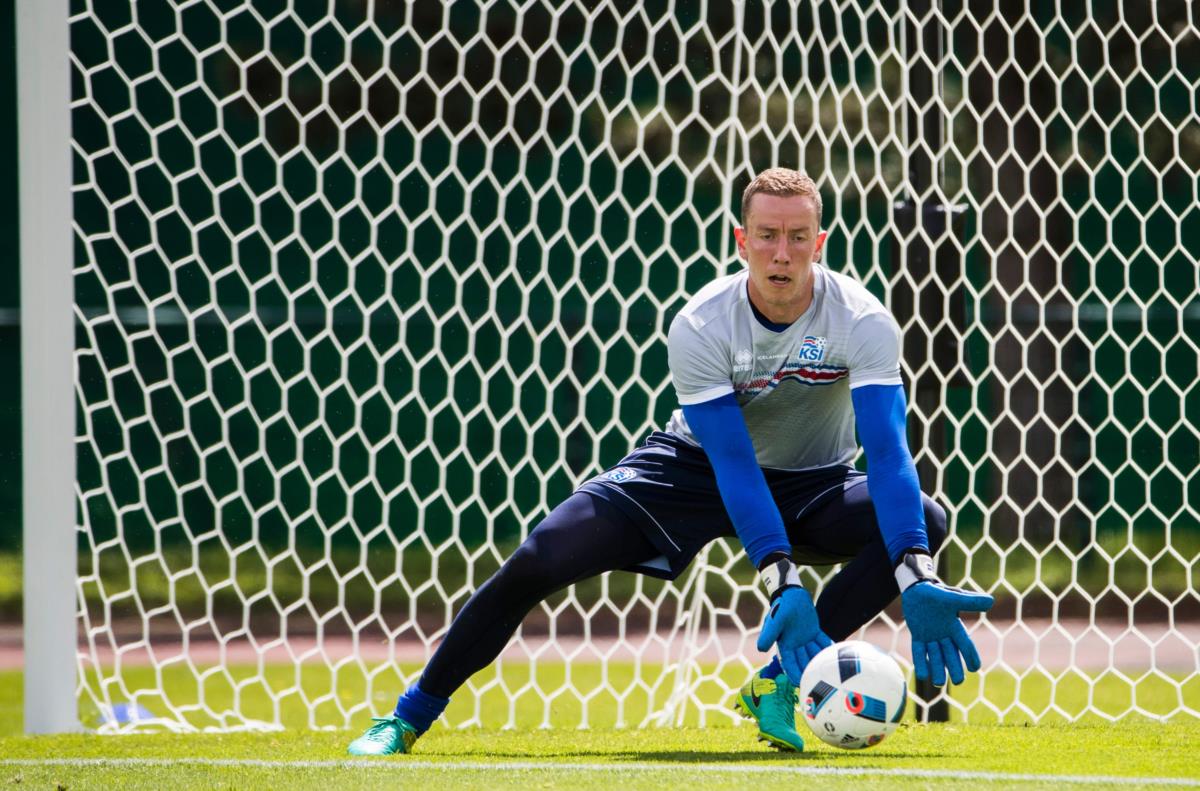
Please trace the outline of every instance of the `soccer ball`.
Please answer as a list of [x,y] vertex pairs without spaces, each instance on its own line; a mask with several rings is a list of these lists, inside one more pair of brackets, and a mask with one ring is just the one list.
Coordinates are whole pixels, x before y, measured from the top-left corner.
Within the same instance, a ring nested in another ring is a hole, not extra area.
[[882,651],[869,643],[861,641],[845,641],[825,648],[809,663],[803,674],[799,687],[804,719],[819,738],[830,745],[847,749],[860,749],[876,745],[896,729],[905,709],[907,701],[907,687],[904,675],[895,661]]

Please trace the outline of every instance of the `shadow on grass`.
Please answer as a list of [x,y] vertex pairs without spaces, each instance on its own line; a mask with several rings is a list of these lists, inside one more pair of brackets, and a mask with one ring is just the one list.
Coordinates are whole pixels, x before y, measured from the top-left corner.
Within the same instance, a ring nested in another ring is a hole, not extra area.
[[[832,761],[859,760],[864,756],[892,760],[912,759],[919,757],[907,753],[875,751],[852,751],[848,750],[794,753],[748,749],[744,751],[710,752],[692,751],[671,751],[636,753],[631,754],[630,760],[653,761],[685,763],[708,763],[757,761],[762,762]],[[919,758],[942,757],[935,754],[925,753]]]
[[[612,763],[617,766],[626,762],[677,764],[699,764],[730,763],[732,769],[735,764],[757,763],[762,764],[807,762],[835,762],[859,760],[866,757],[898,761],[946,757],[941,754],[924,752],[919,755],[900,752],[872,751],[853,751],[788,753],[762,748],[749,747],[740,751],[711,751],[689,750],[659,751],[632,751],[618,752],[582,749],[553,751],[504,751],[488,750],[487,759],[500,759],[534,761],[545,761],[549,765],[558,760],[587,760],[597,763]],[[461,760],[464,756],[460,751],[444,752],[421,750],[413,756],[417,758]]]

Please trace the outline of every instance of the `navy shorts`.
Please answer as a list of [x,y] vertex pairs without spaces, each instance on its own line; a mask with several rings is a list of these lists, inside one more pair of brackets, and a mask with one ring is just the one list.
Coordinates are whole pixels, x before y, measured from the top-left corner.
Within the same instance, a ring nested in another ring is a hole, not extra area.
[[[630,569],[671,580],[678,576],[705,545],[718,538],[737,536],[721,498],[708,456],[699,448],[669,434],[654,431],[643,444],[611,468],[580,485],[577,489],[610,502],[634,523],[664,556],[658,562]],[[797,561],[814,565],[837,562],[853,557],[872,539],[878,540],[878,529],[866,489],[867,475],[850,466],[839,465],[807,471],[764,470],[766,481],[783,519]],[[829,540],[851,518],[856,529],[842,531],[843,540]],[[837,513],[840,503],[851,502],[854,513]],[[846,494],[862,486],[851,499]]]

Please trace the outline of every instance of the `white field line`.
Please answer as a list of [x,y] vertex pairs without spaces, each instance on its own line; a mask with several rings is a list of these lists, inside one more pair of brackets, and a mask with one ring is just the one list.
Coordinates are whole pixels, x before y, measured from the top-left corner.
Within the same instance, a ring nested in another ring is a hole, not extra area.
[[552,771],[624,773],[665,771],[673,773],[692,772],[711,774],[789,774],[799,776],[863,776],[986,781],[1007,783],[1032,782],[1090,785],[1142,785],[1184,787],[1200,787],[1200,779],[1182,778],[1016,773],[897,768],[893,769],[808,766],[783,764],[755,765],[700,763],[625,762],[621,763],[490,762],[445,762],[401,759],[377,760],[309,760],[275,761],[255,759],[216,759],[194,758],[163,759],[145,758],[65,758],[61,759],[0,759],[0,766],[88,768],[174,768],[182,766],[209,768],[241,768],[375,770],[407,772],[415,770],[516,771],[548,772]]

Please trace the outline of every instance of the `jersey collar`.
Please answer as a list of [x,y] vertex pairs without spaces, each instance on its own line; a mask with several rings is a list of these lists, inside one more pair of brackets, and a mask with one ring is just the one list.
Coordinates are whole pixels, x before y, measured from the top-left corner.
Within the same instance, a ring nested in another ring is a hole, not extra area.
[[823,268],[819,263],[813,262],[813,298],[804,313],[791,323],[778,323],[772,322],[756,308],[748,293],[749,281],[748,275],[743,290],[743,294],[754,317],[760,326],[774,333],[781,333],[812,314],[819,298],[824,290],[824,273]]

